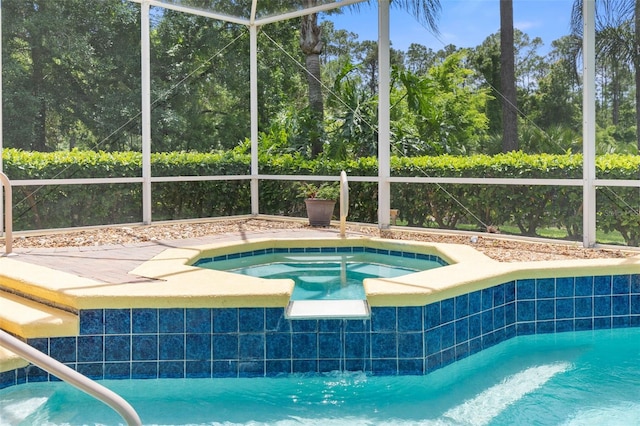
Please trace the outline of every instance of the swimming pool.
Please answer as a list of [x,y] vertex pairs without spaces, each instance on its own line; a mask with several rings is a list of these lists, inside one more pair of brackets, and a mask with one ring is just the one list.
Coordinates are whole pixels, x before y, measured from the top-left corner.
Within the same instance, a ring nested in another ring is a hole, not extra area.
[[341,247],[339,252],[335,247],[295,248],[272,250],[267,249],[250,255],[246,252],[212,258],[202,258],[195,262],[193,266],[262,278],[273,279],[294,279],[295,285],[290,300],[366,300],[363,282],[366,278],[391,278],[444,266],[445,262],[436,256],[416,253],[365,248],[366,247]]
[[[517,337],[447,366],[426,376],[372,376],[361,372],[287,375],[274,378],[105,381],[106,385],[127,398],[138,411],[144,424],[177,425],[500,425],[527,424],[600,425],[636,424],[640,413],[640,328],[630,328]],[[37,424],[59,425],[98,424],[120,424],[121,420],[105,406],[92,400],[70,386],[57,382],[16,386],[0,391],[0,425]]]

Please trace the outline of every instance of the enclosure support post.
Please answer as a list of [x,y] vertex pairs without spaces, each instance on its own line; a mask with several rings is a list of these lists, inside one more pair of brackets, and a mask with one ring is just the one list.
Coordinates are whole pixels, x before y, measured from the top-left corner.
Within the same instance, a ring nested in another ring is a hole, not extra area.
[[595,168],[595,51],[595,0],[584,0],[583,5],[583,120],[583,247],[593,247],[596,243],[596,190],[595,181],[596,177]]
[[141,95],[142,159],[142,176],[143,180],[142,195],[142,218],[144,224],[150,224],[152,219],[151,204],[152,199],[151,194],[151,104],[151,94],[150,55],[150,3],[146,0],[141,1]]
[[389,17],[389,0],[378,0],[378,30],[379,80],[378,85],[379,99],[378,112],[379,116],[378,123],[378,220],[379,228],[385,229],[390,227],[390,184],[389,180],[390,174],[390,40]]
[[257,26],[253,24],[249,27],[250,35],[250,116],[251,126],[250,130],[251,144],[251,214],[255,216],[259,215],[259,186],[258,175],[259,171],[258,162],[258,78],[257,51]]

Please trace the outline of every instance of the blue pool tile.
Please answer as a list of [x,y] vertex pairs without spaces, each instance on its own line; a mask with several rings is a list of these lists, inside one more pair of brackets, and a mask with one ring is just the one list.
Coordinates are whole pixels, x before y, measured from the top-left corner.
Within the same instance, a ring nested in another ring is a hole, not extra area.
[[159,334],[159,360],[181,360],[185,359],[184,340],[184,334]]
[[432,355],[441,352],[442,348],[442,334],[441,329],[442,328],[438,327],[425,332],[425,339],[426,355]]
[[104,345],[103,336],[77,336],[77,362],[100,362],[104,361]]
[[536,300],[536,320],[547,320],[555,318],[555,303],[553,299],[548,300],[549,299]]
[[469,294],[465,294],[455,297],[455,318],[458,319],[469,316]]
[[630,297],[630,302],[631,306],[630,307],[630,311],[632,315],[639,315],[640,313],[640,295],[638,294],[632,294]]
[[237,361],[213,361],[211,364],[211,376],[215,378],[233,378],[238,377],[238,371],[239,367]]
[[371,366],[373,374],[382,375],[393,375],[397,374],[397,361],[394,359],[372,359]]
[[630,277],[631,293],[634,294],[640,294],[640,274],[631,274]]
[[476,291],[469,294],[469,315],[473,314],[478,313],[482,310],[481,296],[481,292],[480,291]]
[[491,309],[493,306],[493,287],[485,289],[484,288],[481,292],[482,302],[481,301],[482,310],[485,311]]
[[175,308],[173,309],[160,309],[158,314],[159,316],[159,333],[185,333],[185,310],[181,308]]
[[342,346],[341,335],[338,333],[318,333],[318,359],[337,358],[342,358]]
[[506,306],[502,305],[495,308],[494,311],[493,319],[494,323],[494,329],[499,329],[504,327],[505,325],[505,307]]
[[556,291],[555,296],[559,298],[564,297],[574,297],[574,277],[564,277],[562,278],[557,278],[555,287]]
[[61,362],[66,363],[71,363],[76,362],[76,337],[62,337],[60,338],[51,338],[49,346],[49,355],[55,359]]
[[442,357],[441,352],[436,353],[438,354],[434,354],[427,357],[426,373],[427,372],[431,372],[441,368],[443,364],[442,363]]
[[424,375],[424,363],[422,359],[399,359],[398,362],[398,374],[407,375]]
[[455,323],[455,341],[457,345],[468,340],[469,338],[469,317],[463,317],[465,318],[458,319]]
[[265,308],[265,331],[278,332],[283,332],[291,330],[291,323],[285,319],[284,314],[284,308]]
[[342,364],[340,359],[318,359],[318,373],[325,373],[339,371],[341,370],[341,366]]
[[133,333],[158,333],[158,309],[132,309],[132,329]]
[[353,247],[352,252],[355,253],[361,253],[365,252],[365,248],[360,246],[356,246],[358,247]]
[[422,307],[419,306],[415,307],[397,307],[397,314],[398,330],[399,332],[416,331],[422,331],[423,323],[422,313],[423,311]]
[[556,319],[565,319],[574,318],[574,298],[561,298],[556,300],[556,304],[555,308],[556,312]]
[[44,370],[34,365],[30,365],[26,370],[27,373],[26,380],[29,383],[40,382],[44,382],[49,380],[49,374]]
[[612,314],[615,316],[628,316],[630,313],[630,297],[627,293],[627,295],[621,295],[613,296],[611,300],[612,306]]
[[547,278],[541,279],[536,280],[536,298],[541,299],[554,298],[556,293],[555,284],[555,279],[551,278]]
[[397,336],[398,353],[397,356],[399,358],[414,358],[423,357],[423,337],[422,333],[402,333]]
[[594,295],[612,295],[612,281],[611,276],[596,276],[594,279]]
[[308,373],[317,372],[317,359],[297,359],[292,361],[292,373]]
[[31,346],[43,353],[48,355],[49,353],[49,339],[47,338],[36,338],[34,339],[28,339],[27,343]]
[[505,290],[504,285],[500,285],[493,288],[493,306],[495,307],[504,305],[505,301]]
[[321,252],[321,248],[319,247],[306,247],[305,249],[305,253],[319,253]]
[[491,332],[494,330],[493,315],[494,311],[491,309],[481,312],[481,331],[483,335]]
[[454,321],[455,317],[455,308],[454,299],[451,298],[440,301],[440,320],[442,324]]
[[317,335],[314,333],[292,333],[292,357],[295,359],[317,359]]
[[350,247],[337,247],[336,250],[337,253],[350,253],[352,252],[352,248]]
[[239,332],[262,332],[265,330],[264,315],[264,308],[243,308],[238,311],[239,318],[238,316]]
[[612,327],[615,328],[625,328],[630,327],[630,319],[628,316],[616,317],[614,316],[612,319]]
[[515,292],[515,281],[512,281],[505,284],[504,285],[505,304],[507,304],[515,301],[516,297]]
[[611,296],[594,296],[594,310],[593,315],[594,317],[611,316],[612,312],[611,305]]
[[239,328],[238,323],[238,308],[224,308],[222,309],[214,309],[212,313],[213,317],[213,333],[219,333],[238,332]]
[[455,347],[451,347],[453,348],[449,348],[442,351],[441,356],[442,366],[446,366],[451,364],[456,361],[455,351]]
[[337,251],[335,247],[322,247],[321,250],[322,253],[336,253],[336,251]]
[[535,298],[535,279],[525,279],[516,281],[516,297],[518,301],[533,299]]
[[[265,336],[265,341],[266,359],[291,359],[291,335],[286,333],[267,333]],[[214,357],[217,358],[216,353],[216,343],[214,340]]]
[[593,330],[593,319],[591,318],[579,318],[581,319],[576,318],[575,323],[575,331],[582,331]]
[[469,338],[471,339],[476,338],[481,336],[482,332],[482,322],[481,315],[480,313],[469,316]]
[[127,334],[131,333],[131,309],[104,309],[104,316],[105,334]]
[[238,359],[239,355],[238,348],[238,335],[234,334],[217,334],[212,336],[212,347],[213,359],[219,360],[234,359]]
[[374,307],[371,312],[371,327],[373,332],[382,331],[394,331],[397,329],[396,316],[396,307]]
[[516,302],[516,317],[518,322],[522,322],[533,321],[535,320],[535,302],[527,300],[525,301],[520,301]]
[[417,256],[416,253],[408,252],[404,252],[403,250],[402,255],[403,258],[416,259]]
[[284,375],[291,374],[292,370],[292,363],[291,359],[280,359],[272,360],[268,359],[265,363],[265,375],[268,377],[275,377]]
[[114,362],[110,363],[104,363],[104,372],[103,374],[105,379],[115,380],[130,379],[131,377],[131,364],[128,362]]
[[521,322],[516,324],[516,333],[518,336],[529,335],[535,334],[535,322]]
[[187,334],[185,344],[185,355],[187,360],[206,360],[211,359],[212,349],[212,336],[209,334]]
[[369,334],[363,333],[345,333],[345,339],[344,344],[345,348],[344,350],[346,359],[358,359],[369,358],[370,354],[369,349],[370,349]]
[[612,293],[615,295],[628,295],[631,290],[631,281],[629,275],[617,275],[613,276],[612,289]]
[[467,357],[470,353],[470,347],[469,342],[465,342],[455,346],[455,360],[458,361]]
[[505,326],[509,326],[514,324],[516,320],[516,303],[514,302],[510,302],[505,305]]
[[593,296],[593,276],[587,276],[585,277],[575,277],[575,297],[584,296]]
[[396,333],[371,333],[371,359],[382,358],[397,358],[397,348]]
[[349,333],[350,332],[364,332],[370,330],[370,321],[366,320],[345,320],[343,323],[345,332]]
[[318,328],[318,320],[295,320],[291,322],[291,328],[294,333],[304,333],[317,332]]
[[3,389],[17,384],[16,375],[16,371],[14,370],[10,370],[12,371],[0,372],[0,389]]
[[81,310],[79,314],[80,328],[80,335],[89,335],[104,334],[104,310],[100,309],[90,309],[86,310]]
[[158,360],[158,335],[132,335],[132,339],[131,343],[132,347],[132,359],[136,361],[143,361]]
[[436,327],[441,324],[440,315],[441,310],[440,309],[440,302],[436,302],[431,304],[430,304],[425,307],[425,329],[431,329]]
[[455,323],[446,323],[441,326],[441,345],[442,351],[455,345]]
[[342,320],[334,319],[323,319],[318,321],[318,331],[327,333],[331,332],[332,333],[339,333],[342,329]]
[[545,334],[554,333],[555,331],[555,321],[540,321],[536,322],[536,333],[539,334]]
[[594,330],[603,329],[608,329],[612,328],[612,318],[610,317],[595,317],[597,318],[593,318],[593,328]]
[[131,335],[106,335],[104,340],[105,350],[105,361],[126,361],[131,360]]
[[131,379],[154,379],[158,378],[158,365],[157,361],[153,362],[133,362],[131,365]]
[[104,380],[104,373],[103,364],[99,363],[78,363],[76,370],[81,374],[93,380]]
[[251,334],[240,334],[238,339],[239,347],[239,359],[244,360],[253,360],[264,359],[265,355],[265,335],[260,333],[253,333]]
[[[212,310],[204,308],[191,308],[185,310],[185,332],[197,334],[202,333],[211,333],[212,329]],[[230,328],[237,326],[237,316],[229,319],[230,323],[226,325]],[[230,331],[237,331],[237,327],[236,329]]]
[[575,318],[588,318],[593,316],[593,297],[576,297],[574,301],[575,307]]
[[185,378],[185,361],[160,361],[158,367],[158,378]]
[[565,332],[574,331],[574,321],[571,319],[565,319],[561,320],[557,320],[555,324],[555,332]]

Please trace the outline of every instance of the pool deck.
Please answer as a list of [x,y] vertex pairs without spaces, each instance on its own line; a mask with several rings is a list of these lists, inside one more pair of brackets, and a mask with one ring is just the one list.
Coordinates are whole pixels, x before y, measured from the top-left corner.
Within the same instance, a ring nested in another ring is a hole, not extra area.
[[[304,229],[241,232],[180,240],[162,240],[133,244],[87,247],[14,249],[15,256],[0,257],[0,328],[25,338],[77,335],[79,328],[77,310],[111,308],[232,307],[286,307],[293,287],[293,280],[266,280],[189,266],[197,256],[209,256],[244,244],[251,249],[283,244],[293,247],[320,240],[324,246],[342,246],[362,244],[385,244],[394,250],[406,250],[439,255],[449,266],[390,279],[365,279],[366,298],[371,306],[420,306],[513,280],[535,278],[550,278],[605,274],[640,274],[640,257],[627,258],[503,263],[494,260],[466,245],[419,243],[402,240],[382,240],[351,231],[343,239],[336,228]],[[5,352],[0,352],[0,372],[14,366],[16,360]]]

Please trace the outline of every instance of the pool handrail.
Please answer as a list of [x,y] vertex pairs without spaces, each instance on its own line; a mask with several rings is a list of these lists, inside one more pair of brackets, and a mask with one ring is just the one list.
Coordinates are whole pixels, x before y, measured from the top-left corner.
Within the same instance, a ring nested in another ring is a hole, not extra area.
[[141,420],[134,408],[123,398],[119,395],[51,357],[41,352],[4,331],[0,329],[0,345],[8,349],[33,364],[90,395],[114,409],[126,422],[130,426],[142,426]]
[[346,218],[348,214],[349,204],[349,191],[347,175],[345,171],[343,170],[340,175],[340,235],[343,239],[345,237],[346,225]]
[[5,194],[5,216],[5,227],[4,231],[5,235],[5,256],[11,255],[13,246],[12,225],[13,221],[12,214],[12,188],[11,183],[7,176],[0,170],[0,180],[4,188]]

